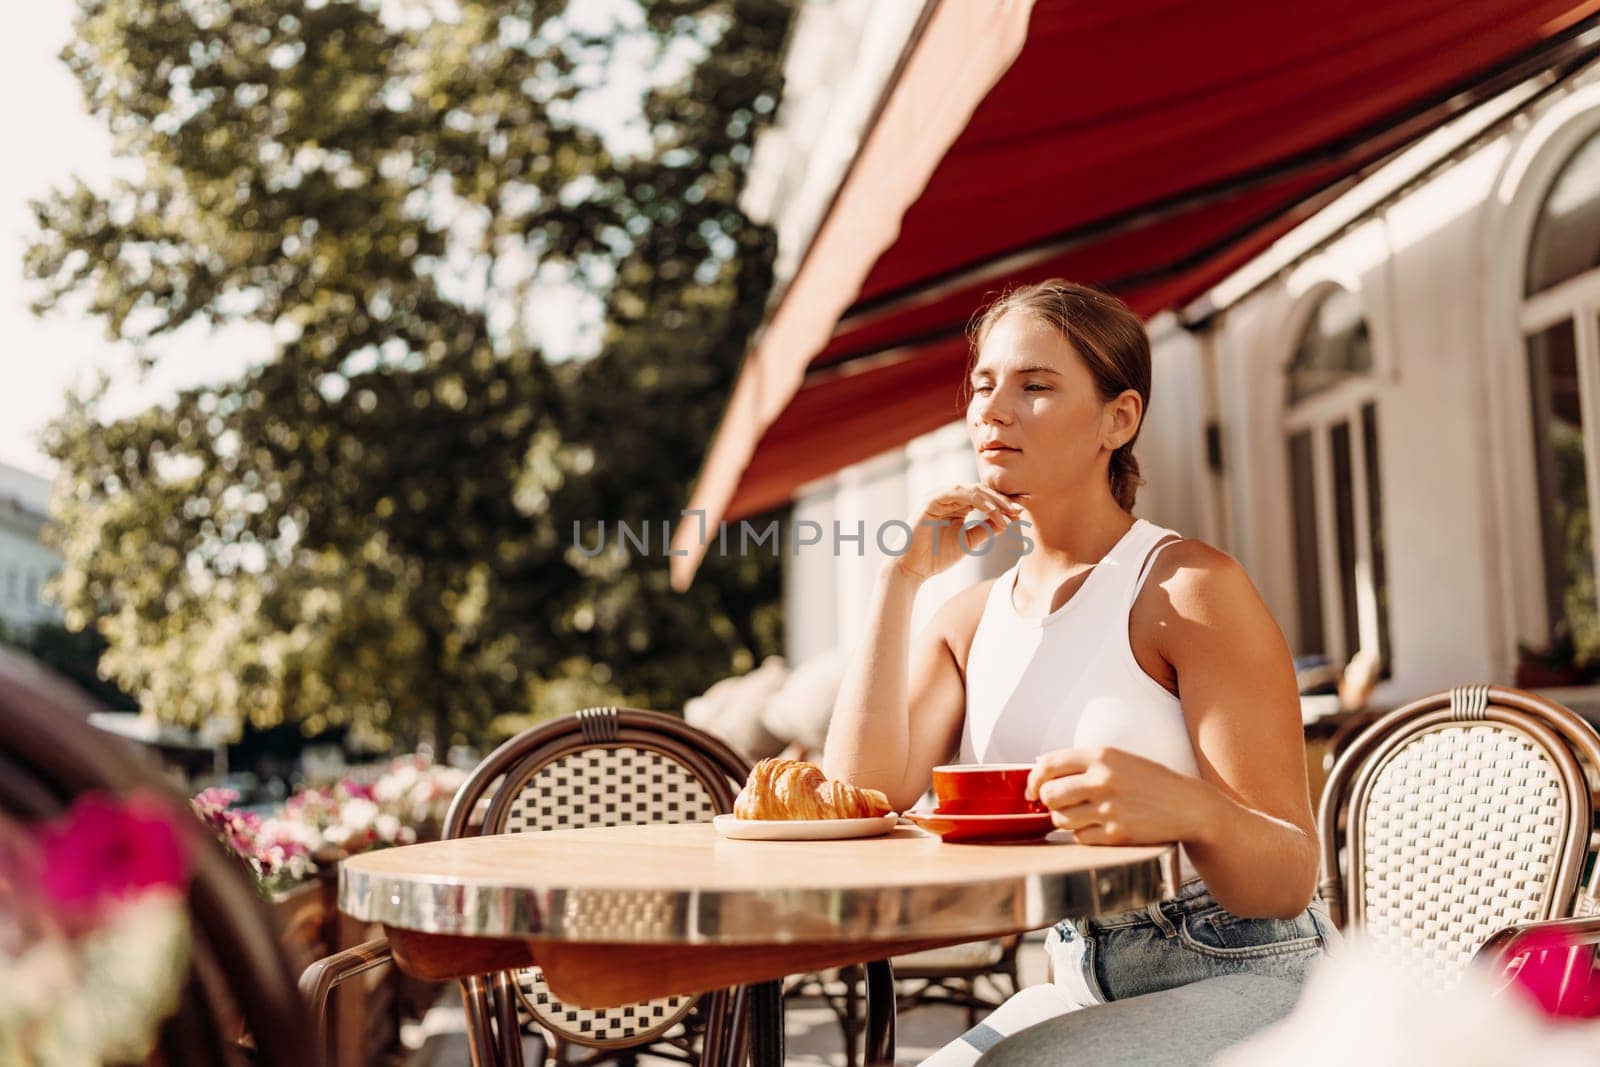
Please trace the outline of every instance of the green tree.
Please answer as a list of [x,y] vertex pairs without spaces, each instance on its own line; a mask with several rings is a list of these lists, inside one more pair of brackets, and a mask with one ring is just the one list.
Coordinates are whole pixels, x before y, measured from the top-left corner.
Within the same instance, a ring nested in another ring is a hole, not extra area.
[[99,663],[106,647],[104,639],[94,630],[71,631],[57,622],[42,622],[19,632],[10,631],[0,620],[0,645],[10,645],[76,684],[98,703],[111,710],[134,710],[136,706],[130,697],[100,675]]
[[[80,180],[40,201],[26,269],[42,285],[37,310],[81,306],[143,354],[186,324],[254,323],[270,330],[272,357],[240,379],[184,391],[170,404],[118,419],[105,416],[103,390],[74,397],[46,442],[69,484],[57,523],[65,567],[55,589],[73,628],[96,624],[110,643],[103,662],[114,679],[169,721],[359,723],[410,738],[425,730],[480,736],[496,715],[557,713],[589,699],[625,699],[667,708],[777,647],[776,574],[771,560],[716,560],[688,597],[669,593],[664,558],[586,557],[572,546],[573,521],[675,519],[769,288],[772,237],[737,208],[752,141],[775,106],[788,5],[780,0],[647,0],[598,33],[563,2],[465,1],[451,17],[401,22],[372,2],[290,0],[79,0],[78,33],[62,55],[138,175],[95,186]],[[626,52],[658,70],[688,64],[642,101],[648,151],[617,155],[581,115]],[[535,296],[551,276],[564,280],[576,306],[597,308],[599,352],[578,361],[548,350]]]

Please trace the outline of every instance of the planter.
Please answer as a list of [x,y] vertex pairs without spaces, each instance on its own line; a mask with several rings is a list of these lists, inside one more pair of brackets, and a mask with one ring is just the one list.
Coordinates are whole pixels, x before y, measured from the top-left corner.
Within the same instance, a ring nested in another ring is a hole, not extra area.
[[1539,689],[1583,686],[1589,684],[1596,675],[1592,669],[1571,665],[1550,665],[1533,660],[1519,660],[1515,672],[1515,685],[1522,689]]
[[333,895],[334,886],[320,879],[314,879],[285,892],[274,895],[269,902],[277,924],[280,942],[296,965],[302,969],[311,962],[336,951],[330,929],[335,910]]

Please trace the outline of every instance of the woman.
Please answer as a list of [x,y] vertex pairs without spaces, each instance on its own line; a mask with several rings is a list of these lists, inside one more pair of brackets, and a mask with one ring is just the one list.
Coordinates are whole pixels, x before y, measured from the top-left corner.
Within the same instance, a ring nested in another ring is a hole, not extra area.
[[[915,519],[913,541],[877,577],[864,640],[841,687],[824,755],[828,775],[882,790],[901,811],[925,792],[932,768],[959,750],[959,762],[1032,762],[1028,790],[1083,844],[1179,843],[1183,886],[1175,900],[1134,912],[1058,924],[1046,940],[1056,984],[1069,1008],[1104,1003],[1224,975],[1263,974],[1297,983],[1334,934],[1315,892],[1318,856],[1294,674],[1286,642],[1243,568],[1225,553],[1132,516],[1140,470],[1132,453],[1150,397],[1150,346],[1141,321],[1115,298],[1083,286],[1052,281],[1011,291],[982,313],[973,332],[965,414],[982,481],[937,493]],[[971,552],[1008,551],[1018,554],[1010,570],[952,596],[914,641],[908,628],[920,584]]]

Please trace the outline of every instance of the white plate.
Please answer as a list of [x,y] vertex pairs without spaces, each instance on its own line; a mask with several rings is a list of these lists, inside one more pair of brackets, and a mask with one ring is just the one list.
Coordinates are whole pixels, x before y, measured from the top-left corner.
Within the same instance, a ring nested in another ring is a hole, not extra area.
[[849,819],[787,820],[743,820],[731,814],[718,814],[713,820],[716,831],[725,838],[741,840],[832,840],[878,836],[890,832],[897,825],[898,813],[891,813],[880,817]]

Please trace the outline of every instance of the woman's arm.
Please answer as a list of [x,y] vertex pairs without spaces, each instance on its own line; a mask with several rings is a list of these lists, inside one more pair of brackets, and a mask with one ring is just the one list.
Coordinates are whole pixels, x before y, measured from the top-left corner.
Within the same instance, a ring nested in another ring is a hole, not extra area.
[[971,598],[960,593],[939,610],[913,642],[909,637],[911,606],[922,581],[888,564],[878,574],[861,644],[843,679],[825,745],[823,764],[827,776],[883,791],[898,812],[911,807],[927,787],[930,769],[952,751],[965,705],[964,687],[956,654],[945,634],[963,612],[961,600]]
[[[898,811],[913,805],[927,786],[930,769],[951,752],[966,705],[960,658],[953,648],[965,619],[972,618],[967,634],[975,627],[973,588],[959,594],[941,608],[913,643],[909,624],[916,595],[925,579],[944,570],[1013,522],[1021,510],[1009,499],[982,485],[955,486],[933,496],[917,517],[906,553],[884,564],[875,583],[860,643],[841,683],[824,748],[823,767],[827,776],[884,792]],[[987,522],[963,530],[964,519],[974,511],[982,512]]]
[[1182,542],[1163,552],[1134,611],[1133,629],[1154,631],[1158,651],[1176,670],[1180,698],[1201,776],[1186,776],[1151,760],[1114,749],[1055,751],[1040,758],[1028,790],[1052,809],[1058,826],[1071,829],[1083,843],[1126,844],[1180,841],[1220,905],[1241,916],[1295,917],[1313,898],[1318,870],[1318,850],[1306,776],[1304,743],[1291,657],[1285,639],[1241,566],[1225,554],[1198,542]]
[[1314,897],[1320,855],[1306,772],[1304,735],[1291,652],[1283,635],[1242,566],[1226,554],[1199,542],[1184,542],[1163,553],[1177,556],[1162,569],[1171,572],[1158,587],[1169,595],[1152,605],[1166,608],[1158,648],[1177,671],[1181,701],[1202,778],[1209,788],[1197,836],[1185,842],[1190,858],[1220,904],[1239,915],[1293,917]]

